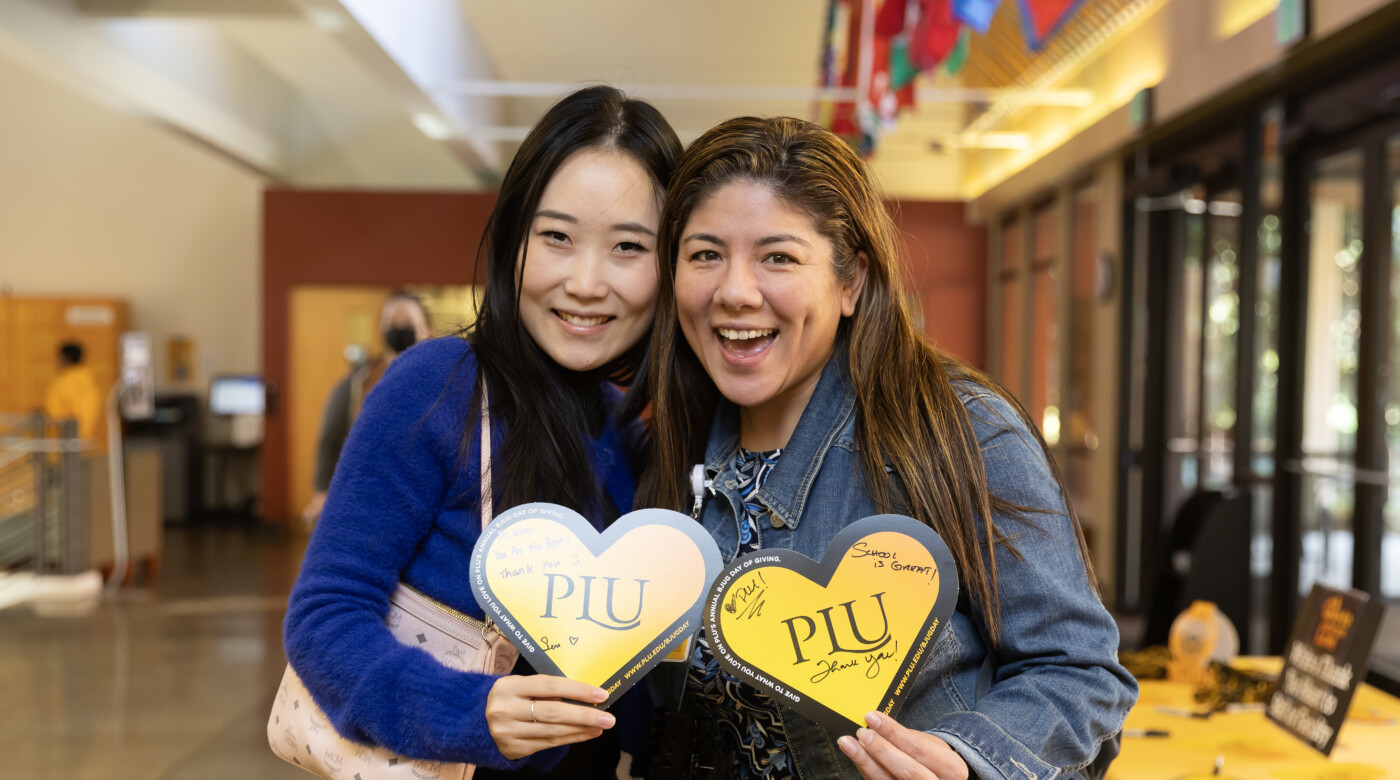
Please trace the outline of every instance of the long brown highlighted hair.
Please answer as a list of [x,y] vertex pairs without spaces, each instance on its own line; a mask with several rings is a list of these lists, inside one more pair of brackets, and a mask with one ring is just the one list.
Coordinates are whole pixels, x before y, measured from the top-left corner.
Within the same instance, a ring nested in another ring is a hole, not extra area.
[[[880,511],[907,514],[931,526],[948,544],[971,599],[983,608],[993,642],[999,638],[1000,619],[995,546],[1016,550],[992,521],[992,512],[1005,512],[1035,527],[1028,514],[1060,510],[1018,506],[989,493],[979,443],[953,381],[963,380],[988,388],[1012,404],[1054,467],[1044,440],[1020,404],[990,378],[930,344],[914,324],[907,306],[895,227],[860,158],[838,136],[799,119],[742,117],[726,121],[701,136],[681,156],[661,218],[658,240],[659,298],[651,345],[651,458],[640,488],[640,505],[687,509],[689,467],[702,461],[719,393],[678,327],[674,279],[679,239],[693,209],[724,186],[741,180],[766,185],[789,206],[809,217],[816,231],[832,243],[835,274],[843,282],[857,273],[861,253],[868,261],[867,277],[854,313],[837,329],[838,354],[844,352],[857,399],[857,437],[863,482]],[[1055,474],[1090,580],[1095,581],[1083,536],[1057,473]]]

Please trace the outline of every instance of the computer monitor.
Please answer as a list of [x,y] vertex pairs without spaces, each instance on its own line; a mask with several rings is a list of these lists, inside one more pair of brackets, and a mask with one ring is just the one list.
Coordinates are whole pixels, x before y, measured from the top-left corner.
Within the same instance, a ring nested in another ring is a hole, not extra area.
[[209,400],[209,411],[216,415],[260,415],[264,413],[266,396],[263,380],[259,375],[226,375],[214,377],[211,381]]

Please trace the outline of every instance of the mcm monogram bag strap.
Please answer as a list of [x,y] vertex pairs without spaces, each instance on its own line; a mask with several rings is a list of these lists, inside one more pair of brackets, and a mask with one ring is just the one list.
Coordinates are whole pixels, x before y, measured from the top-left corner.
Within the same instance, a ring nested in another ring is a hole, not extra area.
[[[493,507],[490,414],[487,385],[484,375],[481,381],[480,422],[480,484],[479,493],[481,528],[483,535],[492,519]],[[496,647],[496,654],[502,656],[501,664],[508,658],[511,667],[506,667],[505,674],[509,672],[519,654],[507,641],[492,644]],[[485,615],[485,632],[494,632],[498,638],[504,640],[490,615]]]
[[492,518],[493,502],[491,468],[491,434],[489,404],[487,386],[483,375],[481,390],[480,413],[480,499],[481,531],[484,533]]

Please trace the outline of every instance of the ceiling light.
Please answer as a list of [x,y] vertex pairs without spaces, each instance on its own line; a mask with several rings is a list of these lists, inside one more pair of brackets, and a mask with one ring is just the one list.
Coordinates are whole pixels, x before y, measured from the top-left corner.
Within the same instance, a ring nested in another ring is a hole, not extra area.
[[312,7],[305,10],[305,15],[312,24],[323,31],[329,33],[338,33],[346,28],[348,21],[343,13],[332,8],[324,7]]
[[414,125],[427,137],[436,141],[444,140],[453,136],[452,128],[439,116],[429,113],[415,113],[412,118]]
[[984,132],[982,133],[965,133],[958,138],[957,146],[964,149],[989,149],[1022,150],[1030,148],[1031,144],[1030,134],[1025,132]]

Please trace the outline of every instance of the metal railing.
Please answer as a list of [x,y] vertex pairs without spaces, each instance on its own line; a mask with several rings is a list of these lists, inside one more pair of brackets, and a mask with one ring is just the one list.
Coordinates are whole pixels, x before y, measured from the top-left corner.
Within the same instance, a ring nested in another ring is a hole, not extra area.
[[78,438],[75,420],[55,421],[35,412],[28,415],[0,415],[0,571],[31,570],[35,575],[54,574],[76,574],[86,566],[86,540],[84,519],[85,477],[81,456],[84,442]]

